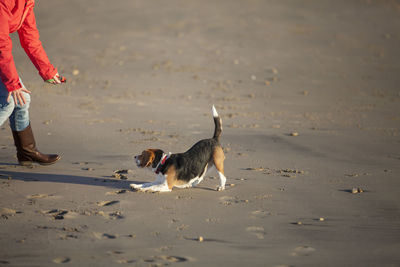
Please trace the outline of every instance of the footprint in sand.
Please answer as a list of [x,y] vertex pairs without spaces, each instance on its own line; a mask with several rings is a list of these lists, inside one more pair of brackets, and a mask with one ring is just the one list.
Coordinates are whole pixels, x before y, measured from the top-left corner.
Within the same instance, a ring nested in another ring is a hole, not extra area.
[[123,194],[127,192],[127,191],[126,189],[122,189],[120,190],[108,192],[106,192],[106,195],[114,195]]
[[271,215],[271,213],[263,210],[258,210],[254,211],[250,214],[252,214],[252,217],[259,218],[264,218],[268,216],[269,215]]
[[115,261],[120,264],[127,264],[134,263],[137,261],[135,260],[131,260],[122,259]]
[[123,219],[124,217],[121,211],[107,212],[101,211],[99,211],[94,214],[99,215],[112,220],[119,219]]
[[107,253],[111,255],[120,255],[125,253],[122,251],[108,251]]
[[150,263],[156,266],[164,266],[168,265],[172,263],[179,263],[183,262],[194,261],[194,259],[192,258],[177,256],[165,255],[161,255],[159,256],[155,256],[147,258],[143,258],[140,260],[146,263]]
[[69,234],[62,234],[64,235],[60,235],[59,238],[62,240],[77,239],[78,239],[78,236],[77,235]]
[[67,263],[70,262],[70,258],[66,257],[61,257],[53,259],[53,262],[59,264]]
[[111,201],[103,201],[97,202],[97,205],[100,206],[109,206],[119,203],[119,201],[115,200]]
[[0,218],[8,219],[9,216],[13,216],[18,213],[22,213],[22,212],[7,208],[1,208],[0,211]]
[[78,217],[79,213],[72,211],[68,211],[68,213],[64,215],[64,218],[67,219],[74,219]]
[[266,235],[265,231],[263,227],[255,226],[251,226],[246,228],[246,231],[251,233],[255,235],[258,239],[264,239],[265,234]]
[[300,246],[295,248],[291,255],[294,256],[308,256],[314,252],[315,252],[315,248],[313,248],[309,246]]
[[53,195],[41,194],[34,194],[32,195],[28,195],[27,198],[30,199],[39,199],[46,198]]
[[50,215],[56,220],[70,219],[74,219],[79,215],[77,212],[65,210],[53,209],[51,210],[44,210],[40,211],[40,213],[48,215]]
[[181,262],[185,262],[189,260],[188,258],[176,256],[168,256],[162,255],[164,256],[160,256],[163,260],[173,263]]
[[112,212],[108,213],[108,218],[113,220],[118,219],[122,219],[125,217],[123,216],[121,211],[114,211],[116,212]]
[[124,169],[120,170],[114,170],[114,173],[123,174],[128,174],[133,173],[133,171],[129,169]]
[[219,198],[220,200],[220,204],[224,204],[222,205],[227,206],[234,204],[247,203],[251,202],[247,199],[240,199],[239,197],[235,196],[236,197],[227,196],[223,196]]
[[93,236],[97,239],[116,239],[117,237],[117,235],[105,233],[95,232],[93,232]]
[[69,212],[66,210],[62,210],[55,209],[48,211],[44,211],[44,213],[49,214],[53,216],[53,219],[58,220],[62,220],[66,217],[63,217]]

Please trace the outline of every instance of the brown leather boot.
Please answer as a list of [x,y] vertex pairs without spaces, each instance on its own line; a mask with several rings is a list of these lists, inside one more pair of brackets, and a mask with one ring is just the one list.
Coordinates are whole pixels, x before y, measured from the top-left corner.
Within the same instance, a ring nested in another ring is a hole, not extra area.
[[37,150],[32,130],[31,126],[30,124],[27,128],[22,131],[13,131],[14,142],[17,149],[17,157],[20,165],[26,166],[30,166],[34,162],[38,163],[42,165],[49,165],[53,164],[60,159],[60,156],[55,154],[43,154]]

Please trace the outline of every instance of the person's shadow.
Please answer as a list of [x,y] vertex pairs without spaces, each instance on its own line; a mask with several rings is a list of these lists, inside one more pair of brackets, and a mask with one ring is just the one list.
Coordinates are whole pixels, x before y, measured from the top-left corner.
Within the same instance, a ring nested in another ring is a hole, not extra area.
[[70,175],[37,173],[21,172],[2,170],[0,168],[0,179],[5,180],[19,180],[27,182],[43,182],[66,183],[84,185],[96,186],[100,186],[113,188],[120,189],[129,189],[131,183],[143,183],[143,181],[123,180],[119,180],[114,178],[102,177],[104,178],[95,177],[91,177]]

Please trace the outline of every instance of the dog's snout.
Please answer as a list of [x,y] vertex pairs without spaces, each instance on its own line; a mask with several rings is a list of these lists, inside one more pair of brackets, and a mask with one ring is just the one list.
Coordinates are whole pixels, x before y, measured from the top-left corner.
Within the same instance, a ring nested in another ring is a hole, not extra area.
[[138,155],[134,156],[134,161],[138,167],[139,165],[140,167],[140,158],[139,160],[140,156],[141,155]]

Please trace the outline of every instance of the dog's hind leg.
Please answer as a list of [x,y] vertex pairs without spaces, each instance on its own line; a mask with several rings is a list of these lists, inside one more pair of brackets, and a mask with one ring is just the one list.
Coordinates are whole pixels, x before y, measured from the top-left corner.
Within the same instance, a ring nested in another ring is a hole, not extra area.
[[226,179],[225,175],[219,171],[217,171],[220,179],[220,184],[218,188],[216,189],[219,191],[221,191],[225,189]]
[[225,158],[224,153],[221,147],[219,146],[215,148],[213,155],[213,162],[219,176],[220,182],[220,184],[217,189],[219,191],[225,190],[226,178],[224,174],[224,162]]
[[195,178],[191,181],[189,183],[189,187],[194,187],[198,185],[204,178],[204,177],[208,171],[209,170],[208,168],[208,164],[207,164],[204,169],[202,173],[202,174],[199,175],[199,177]]

